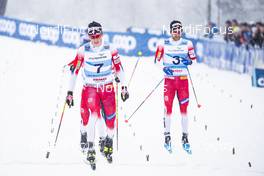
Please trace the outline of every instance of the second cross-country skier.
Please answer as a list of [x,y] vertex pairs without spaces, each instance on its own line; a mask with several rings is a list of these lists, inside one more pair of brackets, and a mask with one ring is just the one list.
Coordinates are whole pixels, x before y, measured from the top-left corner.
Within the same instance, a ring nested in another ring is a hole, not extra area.
[[164,115],[165,141],[164,147],[170,152],[172,152],[170,131],[172,110],[174,99],[176,95],[179,102],[181,116],[182,132],[182,144],[184,149],[189,153],[191,153],[190,145],[188,139],[188,120],[187,109],[189,101],[188,73],[187,66],[192,64],[192,60],[195,60],[196,58],[192,42],[181,37],[183,30],[181,22],[175,20],[170,23],[170,31],[171,37],[165,40],[163,44],[158,46],[155,56],[155,63],[163,61],[163,69],[165,78],[164,89],[164,97],[165,111]]

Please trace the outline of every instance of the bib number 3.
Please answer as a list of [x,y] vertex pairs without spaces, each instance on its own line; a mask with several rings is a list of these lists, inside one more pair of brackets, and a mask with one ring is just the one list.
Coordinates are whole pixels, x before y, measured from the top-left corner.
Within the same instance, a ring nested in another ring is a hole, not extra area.
[[178,56],[173,56],[174,60],[171,62],[175,65],[181,64],[180,63],[180,57]]

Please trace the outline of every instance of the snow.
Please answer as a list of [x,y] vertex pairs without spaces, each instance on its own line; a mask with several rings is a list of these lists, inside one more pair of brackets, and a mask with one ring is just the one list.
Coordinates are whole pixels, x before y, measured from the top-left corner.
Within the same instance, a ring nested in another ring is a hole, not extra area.
[[[189,119],[190,125],[190,141],[193,151],[193,155],[188,155],[182,150],[180,142],[181,136],[180,118],[177,101],[174,102],[172,126],[173,153],[169,154],[163,147],[163,104],[162,85],[157,89],[130,120],[128,124],[124,122],[124,116],[128,117],[162,78],[162,72],[154,66],[152,58],[141,58],[129,89],[130,95],[129,101],[123,104],[119,98],[119,150],[114,152],[114,163],[110,166],[97,150],[97,171],[92,171],[83,161],[83,157],[79,149],[79,130],[80,116],[79,110],[81,87],[81,81],[80,76],[74,93],[75,105],[72,109],[66,109],[57,145],[51,152],[50,159],[45,158],[50,137],[51,119],[58,110],[55,127],[57,126],[67,88],[67,72],[62,73],[62,67],[75,56],[75,50],[50,46],[44,44],[22,41],[0,36],[0,43],[0,124],[0,175],[6,176],[25,175],[29,176],[38,175],[107,175],[141,175],[145,174],[152,175],[211,175],[264,175],[263,153],[264,111],[263,107],[264,89],[252,88],[250,76],[210,68],[203,64],[194,64],[190,69],[195,88],[201,108],[197,109],[191,86],[190,91]],[[130,76],[137,59],[122,57],[123,64],[126,71],[127,80]],[[235,156],[231,153],[235,147]],[[149,162],[145,159],[149,154]],[[253,167],[248,167],[250,162]],[[59,108],[55,108],[58,102]]]

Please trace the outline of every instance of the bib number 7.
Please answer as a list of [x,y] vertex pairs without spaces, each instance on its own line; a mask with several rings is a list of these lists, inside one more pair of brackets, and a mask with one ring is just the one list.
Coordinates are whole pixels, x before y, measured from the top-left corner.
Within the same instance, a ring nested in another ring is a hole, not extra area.
[[101,64],[97,64],[93,65],[99,68],[97,68],[97,73],[100,73],[101,69],[104,64],[102,63]]

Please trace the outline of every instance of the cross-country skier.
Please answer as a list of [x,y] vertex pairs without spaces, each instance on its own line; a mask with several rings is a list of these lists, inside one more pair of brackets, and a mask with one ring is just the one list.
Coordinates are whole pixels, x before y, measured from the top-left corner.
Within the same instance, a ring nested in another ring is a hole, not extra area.
[[[97,124],[99,135],[100,136],[99,139],[100,152],[103,153],[103,145],[106,133],[105,130],[106,132],[105,116],[103,107],[101,107],[101,115],[105,118],[98,118],[97,120]],[[86,153],[87,151],[88,146],[87,139],[87,134],[85,128],[86,128],[81,120],[80,129],[81,135],[81,139],[80,146],[83,153]],[[80,47],[90,42],[90,38],[88,34],[88,27],[84,32],[80,34],[80,43],[79,47]]]
[[192,42],[181,37],[183,31],[181,22],[175,20],[170,23],[170,32],[171,36],[169,39],[165,39],[163,44],[158,46],[156,51],[155,58],[155,63],[163,61],[163,70],[165,79],[164,86],[164,97],[165,111],[164,115],[165,141],[164,147],[170,152],[172,152],[171,143],[171,139],[170,130],[173,102],[176,95],[179,102],[181,116],[182,134],[182,140],[183,148],[189,153],[191,153],[190,145],[188,139],[188,120],[187,109],[189,101],[188,79],[188,75],[187,66],[192,64],[192,60],[195,60],[196,58]]
[[[77,76],[82,67],[83,86],[81,102],[81,115],[82,119],[81,132],[81,143],[82,147],[88,147],[87,155],[87,159],[95,170],[95,147],[94,149],[95,128],[96,122],[103,123],[105,119],[106,129],[106,136],[104,136],[104,129],[99,129],[100,133],[100,150],[110,163],[112,161],[113,145],[116,111],[115,91],[113,85],[114,75],[116,75],[115,80],[121,83],[122,90],[121,95],[122,100],[126,101],[129,96],[127,89],[124,83],[124,71],[117,50],[112,48],[107,42],[103,40],[103,33],[101,24],[93,21],[88,26],[87,30],[90,42],[83,45],[79,48],[76,57],[69,65],[71,69],[70,87],[66,97],[66,101],[69,107],[73,106],[73,91]],[[104,120],[102,116],[104,116]]]

